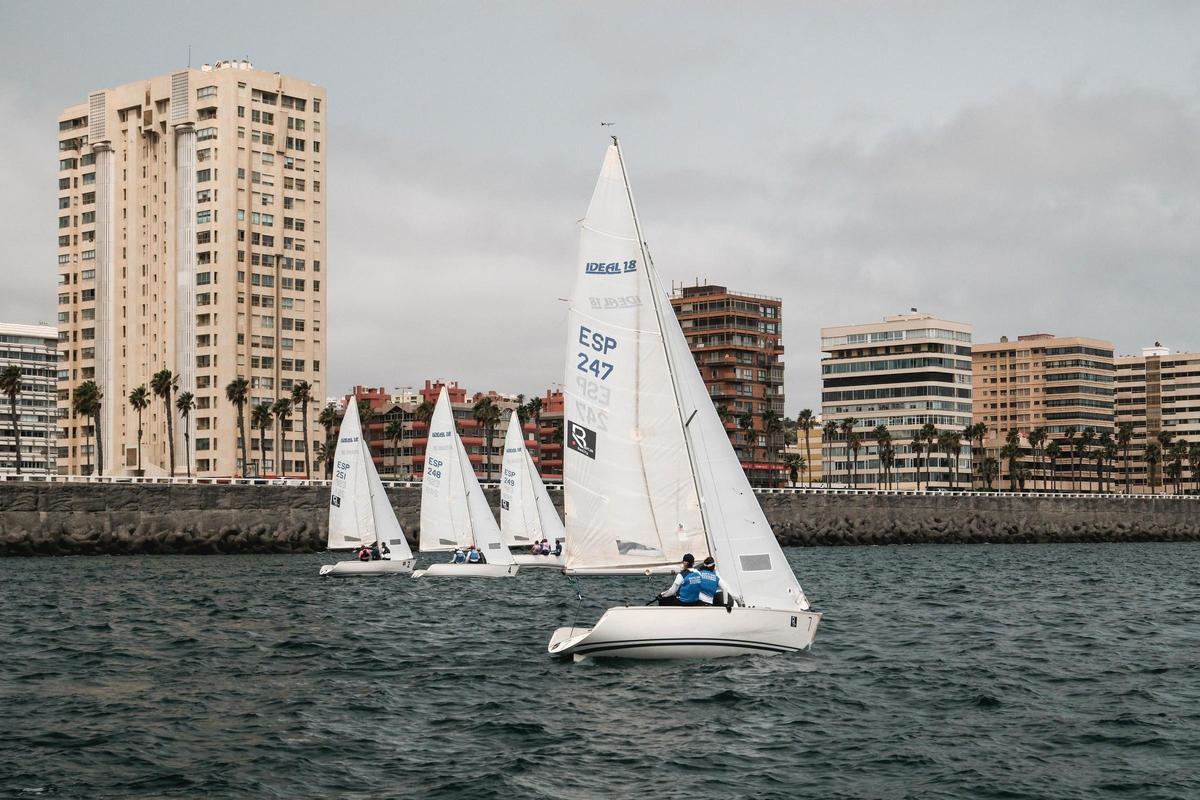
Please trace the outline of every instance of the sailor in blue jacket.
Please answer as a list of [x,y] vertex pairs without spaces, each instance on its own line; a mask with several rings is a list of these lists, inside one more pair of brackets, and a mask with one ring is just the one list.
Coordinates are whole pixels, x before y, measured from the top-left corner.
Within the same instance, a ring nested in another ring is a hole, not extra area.
[[657,596],[658,605],[697,606],[701,604],[701,574],[693,568],[695,561],[691,553],[684,555],[682,562],[682,569],[676,576],[672,584],[668,589]]
[[700,601],[705,604],[712,605],[724,605],[728,608],[732,606],[734,598],[729,588],[716,571],[714,559],[709,555],[697,570],[701,578],[700,585]]

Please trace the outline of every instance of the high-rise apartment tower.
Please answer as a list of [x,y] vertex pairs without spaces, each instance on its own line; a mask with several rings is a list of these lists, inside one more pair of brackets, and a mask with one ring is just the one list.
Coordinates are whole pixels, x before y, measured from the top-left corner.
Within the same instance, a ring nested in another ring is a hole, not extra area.
[[[325,91],[309,82],[255,69],[249,62],[232,60],[91,92],[85,103],[65,109],[58,120],[58,320],[61,352],[59,468],[77,474],[84,467],[85,421],[71,416],[70,394],[82,381],[95,380],[102,394],[101,431],[104,438],[104,474],[129,473],[137,464],[138,414],[129,404],[129,393],[164,368],[178,376],[177,393],[192,392],[196,406],[185,418],[172,408],[176,474],[184,473],[188,448],[194,475],[304,474],[303,437],[317,443],[316,405],[309,407],[310,430],[302,433],[299,408],[284,425],[283,453],[276,452],[271,431],[264,464],[255,441],[247,442],[248,465],[239,464],[237,409],[225,399],[226,386],[240,376],[248,381],[247,434],[251,407],[289,397],[294,383],[308,381],[313,398],[325,397],[326,293]],[[148,475],[168,471],[167,408],[155,397],[142,414],[142,464]]]

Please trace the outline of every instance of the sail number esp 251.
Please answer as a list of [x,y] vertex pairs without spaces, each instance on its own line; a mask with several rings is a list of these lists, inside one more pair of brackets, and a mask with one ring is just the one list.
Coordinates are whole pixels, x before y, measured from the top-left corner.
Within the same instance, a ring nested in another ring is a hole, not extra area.
[[588,349],[577,354],[578,362],[576,366],[579,371],[592,374],[601,380],[607,380],[614,370],[614,365],[610,362],[593,354],[597,353],[603,356],[616,349],[618,344],[616,339],[601,332],[593,330],[585,326],[580,326],[578,340],[579,344]]

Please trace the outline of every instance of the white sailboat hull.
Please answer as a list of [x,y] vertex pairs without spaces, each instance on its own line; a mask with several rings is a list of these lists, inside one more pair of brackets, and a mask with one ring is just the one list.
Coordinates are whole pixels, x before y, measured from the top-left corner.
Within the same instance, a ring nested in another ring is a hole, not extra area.
[[562,569],[565,563],[564,555],[533,555],[526,553],[524,554],[514,554],[514,560],[516,564],[526,568],[549,568]]
[[476,578],[480,577],[497,578],[515,576],[519,570],[518,564],[505,565],[501,564],[471,564],[441,563],[432,565],[426,569],[413,572],[412,578],[431,577],[449,577]]
[[729,612],[722,606],[685,607],[617,607],[607,610],[592,628],[565,627],[555,630],[548,647],[549,655],[578,661],[590,657],[621,658],[653,660],[727,657],[741,655],[770,655],[799,652],[811,648],[821,617],[820,613],[758,608],[735,607]]
[[667,565],[619,567],[602,567],[563,569],[564,574],[572,576],[617,576],[640,575],[660,575],[673,574],[679,571],[681,567],[677,564]]
[[409,559],[400,561],[384,560],[367,561],[355,560],[343,561],[328,565],[323,565],[320,569],[319,576],[345,577],[396,574],[410,574],[413,570],[415,559]]

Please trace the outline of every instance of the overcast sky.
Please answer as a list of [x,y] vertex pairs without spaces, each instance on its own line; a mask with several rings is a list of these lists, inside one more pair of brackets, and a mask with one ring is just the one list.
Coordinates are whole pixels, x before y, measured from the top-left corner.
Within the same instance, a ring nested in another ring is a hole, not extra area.
[[565,303],[574,275],[578,231],[613,120],[622,139],[646,235],[665,282],[701,279],[783,299],[789,413],[819,405],[819,327],[870,321],[913,307],[974,325],[976,342],[1038,331],[1109,338],[1126,354],[1158,340],[1175,349],[1200,349],[1195,303],[1200,285],[1200,4],[1188,2],[421,3],[7,3],[0,10],[0,150],[6,155],[0,199],[0,321],[32,322],[55,319],[56,114],[92,90],[160,74],[201,62],[249,56],[258,68],[307,79],[328,89],[329,387],[418,385],[426,377],[456,378],[468,388],[535,394],[562,379]]

